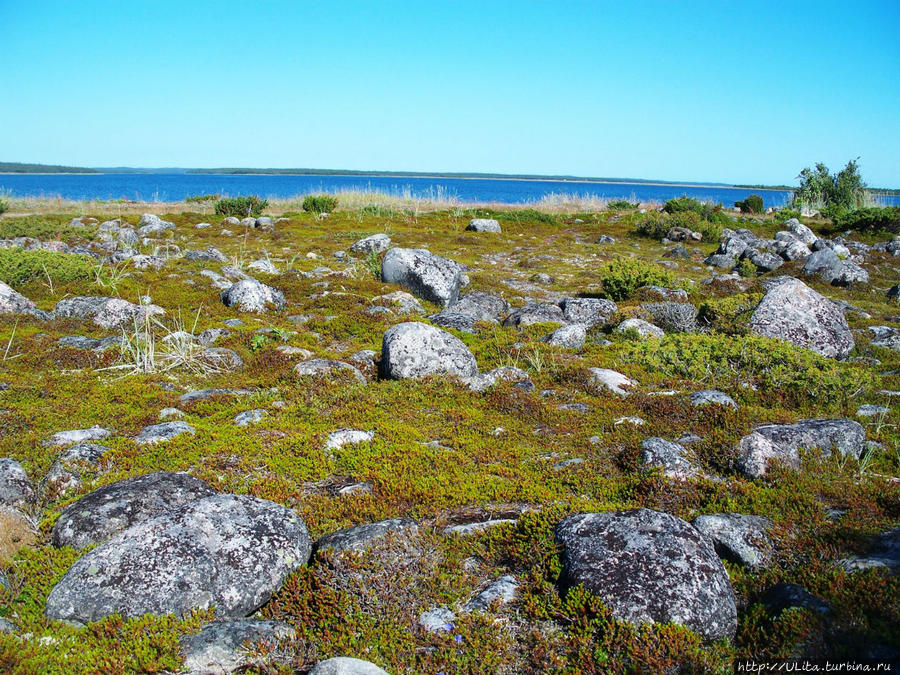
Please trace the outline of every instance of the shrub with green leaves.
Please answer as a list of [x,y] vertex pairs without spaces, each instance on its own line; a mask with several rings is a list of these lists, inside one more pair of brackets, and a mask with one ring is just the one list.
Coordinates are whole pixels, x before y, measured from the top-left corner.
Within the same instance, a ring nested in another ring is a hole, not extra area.
[[834,223],[836,227],[842,230],[846,229],[875,232],[883,232],[896,234],[900,233],[900,206],[881,208],[863,208],[845,213],[835,218]]
[[734,202],[735,207],[739,208],[742,213],[757,214],[763,213],[764,209],[764,204],[763,199],[758,195],[752,194],[743,200]]
[[0,281],[14,287],[25,284],[36,278],[49,278],[53,281],[62,283],[92,277],[95,265],[91,259],[85,256],[60,253],[42,250],[25,250],[16,248],[0,249]]
[[302,204],[303,212],[320,214],[323,213],[329,213],[335,210],[338,204],[338,200],[336,196],[325,194],[320,195],[308,195],[304,200]]
[[835,215],[865,206],[870,197],[859,171],[857,160],[850,160],[840,172],[832,174],[824,163],[820,162],[816,164],[814,169],[804,168],[799,175],[800,185],[795,193],[793,202],[797,206],[802,205]]
[[713,222],[706,220],[701,220],[692,228],[694,231],[699,232],[702,236],[702,241],[708,243],[718,243],[721,237],[723,230],[723,225],[717,222]]
[[249,217],[258,217],[268,205],[268,201],[255,195],[239,197],[229,198],[222,198],[217,201],[215,207],[215,213],[220,216]]
[[747,278],[751,278],[755,277],[757,273],[757,269],[755,265],[747,259],[742,259],[735,269],[741,277]]
[[607,203],[607,209],[619,211],[624,210],[635,210],[639,208],[639,204],[635,203],[625,200],[615,200]]
[[666,214],[656,211],[649,211],[643,214],[638,214],[634,222],[634,232],[639,235],[652,238],[657,240],[665,237],[671,226],[669,218]]
[[2,214],[9,210],[9,201],[4,198],[0,198],[0,214]]
[[604,297],[616,301],[621,301],[630,298],[638,288],[645,286],[652,285],[667,287],[676,287],[678,283],[670,271],[657,264],[646,262],[638,259],[622,258],[613,261],[601,268],[599,280],[602,284]]

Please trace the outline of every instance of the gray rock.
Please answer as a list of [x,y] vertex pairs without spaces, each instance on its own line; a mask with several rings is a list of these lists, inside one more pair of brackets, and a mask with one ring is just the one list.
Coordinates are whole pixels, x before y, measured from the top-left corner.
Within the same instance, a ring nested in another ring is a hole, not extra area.
[[728,575],[710,542],[686,522],[668,514],[645,509],[626,511],[575,515],[562,520],[555,529],[556,540],[562,548],[563,584],[569,587],[581,584],[589,592],[597,596],[609,607],[616,618],[636,624],[651,622],[674,623],[688,627],[707,641],[735,635],[737,615],[734,595]]
[[764,517],[734,513],[717,514],[697,516],[691,524],[703,534],[711,539],[719,556],[732,562],[756,570],[769,566],[773,558],[773,546],[767,534],[774,524]]
[[138,223],[137,235],[141,237],[146,237],[176,227],[174,223],[160,219],[159,217],[153,214],[145,213],[141,217]]
[[254,279],[245,279],[236,282],[221,294],[221,299],[224,305],[228,307],[236,306],[242,311],[259,313],[264,311],[270,306],[280,310],[286,303],[283,293]]
[[259,422],[268,416],[268,411],[264,409],[252,409],[254,410],[245,411],[240,413],[233,418],[233,423],[237,426],[248,426]]
[[780,256],[764,251],[760,251],[749,247],[744,253],[744,257],[757,267],[757,270],[763,273],[772,271],[783,265],[783,261]]
[[850,572],[864,569],[877,568],[884,569],[893,576],[900,576],[900,528],[893,528],[874,537],[870,543],[865,554],[861,556],[857,556],[841,561],[840,565]]
[[570,323],[583,324],[588,327],[606,324],[611,321],[618,312],[618,307],[613,301],[599,298],[584,298],[568,297],[559,302],[565,320]]
[[94,339],[82,336],[66,336],[61,338],[57,342],[58,345],[75,349],[89,350],[97,352],[103,352],[111,348],[124,345],[124,342],[121,336],[114,336],[101,339]]
[[495,233],[501,233],[501,228],[499,222],[494,219],[477,218],[470,221],[465,229],[468,231]]
[[48,618],[84,624],[117,613],[127,618],[174,613],[181,618],[194,610],[214,607],[217,619],[243,618],[258,609],[281,587],[287,575],[307,562],[311,551],[310,539],[303,521],[294,513],[274,503],[244,495],[219,494],[191,501],[178,508],[132,526],[80,558],[50,592],[45,611]]
[[594,386],[600,387],[625,398],[628,394],[627,389],[635,386],[635,383],[623,374],[610,369],[598,368],[589,368],[589,375],[591,382]]
[[334,657],[318,663],[309,673],[309,675],[389,675],[387,672],[370,662],[354,658],[346,657]]
[[751,318],[750,327],[753,332],[768,337],[782,339],[825,356],[835,358],[845,358],[856,345],[844,315],[834,304],[798,280],[788,277],[781,277],[773,281]]
[[771,587],[761,596],[761,601],[771,615],[777,617],[787,610],[794,608],[804,608],[823,615],[830,613],[831,609],[830,605],[822,599],[810,593],[806,589],[799,585],[781,582]]
[[44,446],[62,446],[76,444],[91,441],[101,440],[110,436],[113,432],[96,425],[88,429],[72,430],[62,431],[56,433],[43,443]]
[[280,646],[295,637],[295,630],[286,622],[246,619],[233,621],[218,621],[207,624],[196,634],[182,636],[179,641],[181,655],[184,659],[184,670],[191,675],[228,675],[248,666],[261,666],[275,662],[286,662],[290,656]]
[[808,258],[812,253],[806,244],[800,241],[795,240],[790,242],[786,241],[778,248],[777,252],[784,260],[789,261],[804,260]]
[[141,429],[139,433],[134,438],[135,443],[139,445],[152,444],[167,442],[178,436],[186,433],[193,435],[196,433],[193,427],[185,422],[179,421],[172,421],[147,426]]
[[418,624],[426,631],[432,633],[437,633],[446,632],[452,630],[457,616],[451,610],[442,607],[426,611],[421,614],[418,619]]
[[0,633],[13,633],[18,632],[17,626],[7,619],[3,618],[0,618]]
[[578,324],[572,324],[561,327],[543,338],[542,341],[556,347],[571,349],[581,349],[585,343],[586,335],[586,329],[584,325]]
[[888,290],[887,295],[888,298],[895,301],[900,300],[900,284],[896,284]]
[[4,314],[17,315],[27,315],[36,316],[40,318],[47,318],[47,314],[38,310],[36,306],[31,300],[20,294],[4,283],[0,280],[0,315]]
[[239,224],[244,227],[251,228],[256,228],[256,218],[248,216],[240,220]]
[[65,508],[55,523],[51,535],[51,543],[57,547],[67,546],[79,550],[91,545],[103,543],[122,530],[195,500],[216,494],[205,482],[185,473],[157,472],[123,480],[97,489]]
[[386,252],[382,261],[382,282],[398,284],[416,296],[446,307],[455,303],[459,297],[460,288],[466,285],[465,267],[452,260],[435,255],[424,249],[414,249],[392,248]]
[[209,368],[215,372],[229,372],[243,369],[244,363],[240,356],[233,350],[225,348],[208,348],[199,353],[198,358]]
[[729,255],[714,253],[707,257],[704,261],[705,264],[711,266],[722,269],[732,269],[736,264],[735,258]]
[[510,525],[515,524],[517,521],[513,519],[496,519],[492,520],[454,525],[446,527],[442,532],[444,535],[453,536],[469,536],[480,533],[495,527]]
[[594,242],[597,244],[610,244],[615,243],[616,239],[610,236],[606,235],[602,235]]
[[856,415],[859,417],[872,417],[880,415],[887,415],[890,411],[890,407],[870,404],[864,404],[859,406]]
[[858,459],[865,448],[865,431],[859,423],[846,419],[813,419],[785,425],[766,425],[758,427],[739,442],[736,468],[747,477],[756,478],[765,475],[769,460],[776,460],[796,469],[800,468],[800,449],[818,449],[820,456],[828,458],[833,451]]
[[632,330],[636,331],[639,336],[643,339],[652,338],[660,339],[665,336],[665,332],[660,328],[646,321],[636,318],[631,318],[623,321],[615,328],[615,333],[625,333]]
[[1,458],[0,463],[0,504],[19,508],[34,503],[35,499],[35,490],[24,469],[19,462],[10,458]]
[[59,493],[63,493],[80,489],[82,484],[81,473],[84,468],[91,468],[96,465],[101,458],[109,449],[104,446],[87,443],[81,443],[73,446],[64,451],[54,463],[44,479],[45,485]]
[[858,265],[850,260],[841,260],[831,248],[823,248],[809,256],[803,268],[803,273],[807,275],[816,275],[828,283],[838,286],[845,286],[855,283],[866,283],[870,280],[868,273]]
[[419,531],[417,523],[409,518],[396,518],[343,529],[321,537],[315,542],[315,550],[320,551],[331,550],[337,553],[349,551],[356,552],[365,551],[381,540],[387,537],[398,537],[411,538],[416,536]]
[[748,247],[748,243],[742,239],[735,236],[727,239],[720,243],[717,254],[727,256],[735,259],[741,256]]
[[504,326],[526,326],[541,323],[553,323],[564,324],[569,323],[562,310],[559,306],[552,304],[536,303],[532,303],[515,310],[507,317],[503,323]]
[[357,368],[343,361],[317,358],[301,362],[294,367],[295,374],[299,376],[331,377],[343,374],[351,376],[361,384],[366,384],[366,378]]
[[737,403],[728,395],[720,391],[712,389],[708,389],[692,393],[690,397],[691,404],[695,407],[700,407],[708,405],[719,405],[734,408],[738,407]]
[[800,241],[808,246],[812,246],[818,238],[816,234],[808,227],[802,224],[795,218],[791,218],[784,223],[784,227],[796,237]]
[[275,275],[280,274],[278,269],[268,258],[261,258],[247,264],[247,269],[264,274]]
[[182,256],[187,260],[193,261],[200,260],[218,262],[227,262],[227,256],[214,246],[210,245],[204,251],[190,250],[186,250]]
[[257,228],[271,228],[273,225],[273,221],[271,217],[262,216],[256,218],[254,225]]
[[663,475],[671,479],[682,480],[697,476],[701,473],[688,457],[688,450],[681,445],[658,437],[644,439],[641,444],[642,452],[641,458],[642,466],[649,468],[661,468]]
[[462,332],[471,333],[475,332],[474,325],[477,319],[471,315],[456,312],[449,308],[428,317],[433,324],[442,328],[448,328]]
[[198,401],[207,400],[213,396],[226,395],[234,396],[247,395],[253,393],[249,390],[243,389],[217,388],[209,388],[211,389],[198,390],[192,391],[184,394],[179,397],[179,401],[182,405]]
[[416,312],[414,313],[424,314],[425,310],[412,294],[403,291],[395,291],[395,292],[374,297],[371,301],[374,303],[395,308],[402,314]]
[[393,379],[417,378],[441,374],[455,375],[462,378],[471,377],[479,373],[475,358],[466,346],[455,336],[429,325],[415,322],[406,322],[392,327],[384,334],[382,346],[381,373],[383,377]]
[[496,385],[499,381],[504,381],[516,383],[530,383],[530,380],[526,372],[516,367],[510,366],[503,366],[483,373],[479,373],[472,377],[464,379],[468,388],[472,391],[481,392],[486,390]]
[[391,239],[387,234],[379,233],[364,238],[357,241],[350,246],[350,252],[360,254],[380,253],[389,249],[391,245]]
[[149,316],[161,315],[165,312],[162,308],[152,304],[144,305],[136,305],[119,298],[97,297],[82,297],[63,298],[55,307],[52,314],[56,318],[73,318],[90,319],[98,326],[105,329],[109,329],[122,326],[131,327],[136,323],[140,324]]
[[500,296],[481,291],[474,291],[463,294],[448,310],[453,312],[467,315],[478,321],[497,323],[509,310],[509,304]]
[[494,582],[478,594],[463,605],[462,610],[464,612],[480,611],[485,612],[489,610],[496,604],[502,606],[512,602],[516,597],[519,585],[514,576],[506,575]]

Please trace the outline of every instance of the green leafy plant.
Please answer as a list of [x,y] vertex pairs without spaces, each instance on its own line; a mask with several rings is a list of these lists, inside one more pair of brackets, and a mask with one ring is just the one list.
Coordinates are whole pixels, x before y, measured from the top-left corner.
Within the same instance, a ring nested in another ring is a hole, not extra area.
[[302,204],[303,212],[319,214],[324,213],[329,213],[335,210],[338,204],[338,200],[336,196],[325,194],[320,195],[308,195],[304,200]]
[[80,279],[92,278],[94,271],[94,265],[90,258],[85,256],[66,254],[42,250],[26,250],[12,248],[8,249],[0,249],[0,280],[13,287],[21,285],[37,278],[46,278],[53,282],[64,283]]
[[659,265],[636,259],[625,258],[612,261],[601,269],[599,277],[602,284],[604,297],[617,301],[629,299],[639,287],[651,285],[674,287],[677,283],[671,272]]
[[824,163],[818,162],[814,168],[804,168],[798,176],[800,183],[793,200],[795,206],[804,206],[826,212],[833,217],[838,216],[845,211],[849,211],[865,206],[871,199],[860,174],[857,160],[850,160],[844,168],[836,174],[832,174]]
[[745,259],[740,262],[736,268],[736,270],[741,277],[748,278],[756,277],[757,269],[755,265],[747,259]]
[[263,348],[267,344],[268,340],[268,336],[264,334],[260,333],[252,336],[250,343],[250,350],[253,352],[257,352]]
[[701,220],[692,228],[694,231],[699,232],[702,236],[702,241],[708,243],[717,243],[722,235],[723,229],[723,225],[719,223],[706,220]]
[[764,204],[763,199],[758,195],[752,194],[743,200],[734,202],[735,207],[739,208],[742,213],[759,214],[763,213],[764,209]]
[[9,210],[9,202],[7,199],[0,197],[0,214],[2,214]]
[[834,224],[837,228],[876,232],[900,233],[900,206],[881,208],[863,208],[844,213],[835,218]]
[[666,214],[656,211],[649,211],[643,214],[639,214],[634,221],[634,231],[637,235],[658,239],[664,238],[671,226],[669,218]]
[[619,211],[624,210],[635,210],[639,208],[639,204],[635,203],[625,200],[615,200],[607,203],[607,209]]
[[268,201],[255,195],[246,196],[230,198],[222,198],[217,201],[215,207],[215,214],[223,216],[248,217],[258,217],[268,205]]

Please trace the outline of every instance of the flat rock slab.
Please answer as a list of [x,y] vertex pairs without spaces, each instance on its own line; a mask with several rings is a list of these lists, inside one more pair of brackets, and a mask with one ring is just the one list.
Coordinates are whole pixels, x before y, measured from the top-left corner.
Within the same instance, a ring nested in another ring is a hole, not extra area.
[[243,495],[220,494],[192,501],[178,508],[132,526],[77,560],[47,598],[46,613],[48,618],[85,624],[116,613],[128,618],[173,613],[181,618],[195,609],[215,608],[216,619],[232,619],[246,617],[268,601],[281,586],[288,574],[308,562],[312,546],[305,525],[295,513],[275,503]]
[[182,636],[179,641],[181,654],[184,659],[184,670],[191,675],[229,675],[242,668],[279,661],[279,655],[288,657],[280,648],[281,644],[292,639],[296,632],[289,624],[281,621],[243,619],[234,621],[217,621],[206,625],[196,634]]
[[343,374],[348,375],[352,377],[362,384],[366,384],[366,379],[362,372],[354,366],[343,361],[317,358],[308,360],[297,364],[294,368],[295,374],[299,376],[331,377]]
[[688,627],[707,640],[733,636],[737,626],[737,613],[734,594],[728,575],[710,542],[686,522],[671,515],[646,509],[575,515],[562,520],[556,528],[556,539],[563,549],[564,585],[571,587],[579,584],[602,600],[618,619],[637,624],[652,622],[670,622]]
[[186,473],[156,472],[117,482],[100,488],[76,501],[65,509],[55,523],[51,535],[52,544],[58,547],[67,546],[78,549],[105,542],[121,530],[179,507],[189,502],[218,493],[203,481]]

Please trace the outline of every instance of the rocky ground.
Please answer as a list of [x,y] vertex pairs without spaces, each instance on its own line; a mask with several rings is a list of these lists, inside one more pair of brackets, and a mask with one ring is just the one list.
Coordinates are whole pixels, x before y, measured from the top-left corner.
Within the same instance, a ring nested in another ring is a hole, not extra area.
[[0,220],[0,390],[0,670],[27,673],[123,672],[504,673],[728,672],[736,658],[898,659],[900,638],[900,304],[900,239],[830,232],[828,222],[740,218],[716,242],[677,227],[662,242],[635,234],[633,211],[554,216],[528,211],[416,213],[371,207],[321,216],[297,213],[241,220],[187,212],[117,218],[106,212],[78,218],[46,215]]

